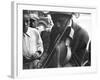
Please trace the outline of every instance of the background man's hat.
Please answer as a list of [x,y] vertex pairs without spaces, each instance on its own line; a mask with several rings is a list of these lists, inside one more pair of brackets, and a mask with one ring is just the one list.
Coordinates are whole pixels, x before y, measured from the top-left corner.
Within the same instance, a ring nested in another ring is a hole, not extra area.
[[24,21],[26,21],[30,19],[29,15],[29,11],[27,10],[23,10],[23,15]]
[[37,14],[30,14],[30,18],[34,20],[38,20],[39,18]]
[[38,12],[36,11],[30,11],[30,18],[34,20],[38,20],[39,19]]

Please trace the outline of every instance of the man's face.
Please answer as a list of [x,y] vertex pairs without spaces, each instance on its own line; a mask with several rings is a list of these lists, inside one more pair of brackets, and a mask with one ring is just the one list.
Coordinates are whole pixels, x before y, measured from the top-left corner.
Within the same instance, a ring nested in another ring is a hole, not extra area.
[[59,27],[63,27],[65,23],[66,18],[64,17],[60,17],[56,20],[55,25],[57,25]]
[[64,28],[66,23],[69,18],[69,15],[68,17],[64,16],[59,16],[59,15],[53,18],[54,25],[60,28]]

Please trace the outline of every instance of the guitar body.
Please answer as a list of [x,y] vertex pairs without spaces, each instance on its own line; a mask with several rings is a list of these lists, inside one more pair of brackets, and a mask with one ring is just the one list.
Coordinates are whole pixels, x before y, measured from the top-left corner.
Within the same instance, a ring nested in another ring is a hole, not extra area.
[[64,42],[63,40],[62,42],[58,43],[53,53],[54,55],[53,54],[49,62],[48,61],[48,65],[46,65],[47,68],[51,68],[62,67],[67,63],[67,58],[66,60],[67,53],[67,49]]
[[56,48],[57,58],[57,67],[63,67],[66,62],[67,50],[66,45],[65,47],[65,42],[63,41],[59,43]]

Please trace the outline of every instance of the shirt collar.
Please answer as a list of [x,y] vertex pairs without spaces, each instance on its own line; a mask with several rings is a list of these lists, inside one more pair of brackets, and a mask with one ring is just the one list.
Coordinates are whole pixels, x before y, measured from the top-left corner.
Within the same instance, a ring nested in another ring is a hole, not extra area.
[[69,24],[67,26],[71,27],[72,25],[72,19],[70,19]]

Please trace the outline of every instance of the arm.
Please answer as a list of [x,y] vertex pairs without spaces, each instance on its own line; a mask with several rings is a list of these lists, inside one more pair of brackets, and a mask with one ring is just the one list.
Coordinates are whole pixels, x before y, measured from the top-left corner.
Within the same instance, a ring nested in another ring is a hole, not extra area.
[[79,64],[80,66],[82,61],[82,60],[86,50],[86,46],[89,39],[89,37],[86,31],[82,29],[79,29],[74,36],[72,47],[72,54],[78,62]]
[[39,32],[35,29],[33,29],[30,33],[30,55],[31,53],[34,57],[35,53],[36,55],[37,53],[39,58],[42,54],[43,52],[43,45],[41,37]]
[[37,53],[38,51],[40,55],[42,55],[44,50],[43,46],[43,42],[39,32],[38,34],[38,38],[37,47]]

